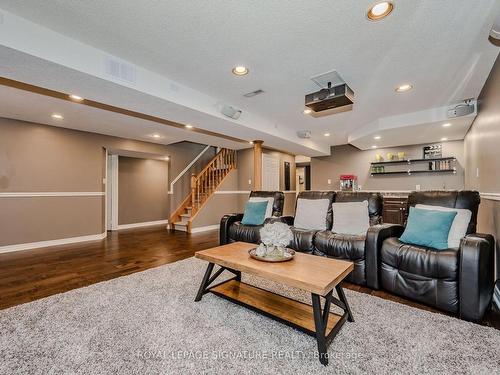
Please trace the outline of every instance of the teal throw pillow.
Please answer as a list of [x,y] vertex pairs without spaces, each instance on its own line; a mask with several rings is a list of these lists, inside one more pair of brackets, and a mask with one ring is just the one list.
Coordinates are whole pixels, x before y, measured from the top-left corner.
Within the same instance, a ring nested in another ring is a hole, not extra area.
[[259,202],[255,202],[247,201],[246,205],[243,218],[241,223],[245,225],[261,225],[264,223],[268,202],[266,201]]
[[440,250],[448,249],[448,235],[454,219],[456,215],[456,211],[443,211],[420,209],[411,206],[404,234],[400,237],[400,241],[410,244],[424,246]]

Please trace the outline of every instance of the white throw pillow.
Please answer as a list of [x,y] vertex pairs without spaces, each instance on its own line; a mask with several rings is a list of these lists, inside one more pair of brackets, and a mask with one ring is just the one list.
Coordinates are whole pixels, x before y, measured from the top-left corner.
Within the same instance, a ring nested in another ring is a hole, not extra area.
[[365,235],[370,225],[369,220],[368,201],[367,200],[360,202],[340,202],[332,204],[333,214],[333,223],[332,232],[341,234],[360,235]]
[[265,218],[269,218],[272,217],[274,201],[274,198],[272,197],[251,197],[249,200],[249,201],[254,202],[267,202],[266,212],[265,214]]
[[468,226],[472,216],[472,212],[467,209],[458,209],[439,206],[418,204],[414,207],[422,209],[442,211],[453,211],[457,213],[454,219],[448,235],[448,247],[458,249],[460,245],[460,240],[466,235]]
[[317,230],[326,230],[326,217],[330,202],[329,199],[307,199],[299,198],[297,202],[294,223],[294,227],[302,229]]

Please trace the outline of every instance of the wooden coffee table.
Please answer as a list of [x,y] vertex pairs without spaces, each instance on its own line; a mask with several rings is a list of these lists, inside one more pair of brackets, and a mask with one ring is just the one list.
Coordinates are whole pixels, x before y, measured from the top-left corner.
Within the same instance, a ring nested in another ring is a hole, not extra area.
[[[328,365],[327,348],[345,322],[354,320],[340,282],[353,270],[353,263],[351,262],[300,253],[296,253],[294,259],[288,262],[276,263],[261,262],[250,257],[247,251],[257,246],[254,244],[238,242],[196,252],[195,257],[209,262],[197,295],[194,301],[200,301],[204,294],[210,292],[300,330],[317,338],[320,363]],[[242,282],[241,277],[242,272],[300,289],[311,293],[313,306],[262,289]],[[212,284],[225,270],[235,274],[233,278],[214,285]],[[341,315],[330,312],[332,302],[345,312]],[[338,293],[338,299],[332,295],[333,288]],[[321,308],[321,297],[325,299],[324,308]],[[219,266],[218,270],[212,274],[215,265]]]

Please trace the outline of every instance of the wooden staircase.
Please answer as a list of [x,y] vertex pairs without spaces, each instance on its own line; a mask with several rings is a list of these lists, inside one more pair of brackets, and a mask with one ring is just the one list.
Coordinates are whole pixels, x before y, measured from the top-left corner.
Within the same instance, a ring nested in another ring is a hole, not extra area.
[[228,174],[236,168],[236,150],[222,148],[198,175],[191,176],[191,192],[183,201],[169,219],[171,229],[182,230],[182,231],[191,232],[191,223],[201,209],[207,201],[214,193]]

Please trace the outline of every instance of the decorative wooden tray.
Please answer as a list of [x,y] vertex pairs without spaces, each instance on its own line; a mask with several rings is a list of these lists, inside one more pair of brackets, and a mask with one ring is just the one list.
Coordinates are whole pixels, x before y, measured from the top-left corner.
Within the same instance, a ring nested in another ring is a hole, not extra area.
[[291,249],[285,248],[285,253],[283,257],[272,257],[266,256],[262,257],[256,255],[256,249],[258,248],[253,248],[248,251],[248,252],[250,256],[251,257],[260,261],[269,262],[283,262],[287,261],[292,260],[295,254],[295,251]]

